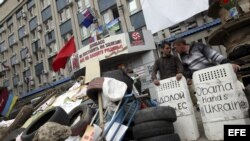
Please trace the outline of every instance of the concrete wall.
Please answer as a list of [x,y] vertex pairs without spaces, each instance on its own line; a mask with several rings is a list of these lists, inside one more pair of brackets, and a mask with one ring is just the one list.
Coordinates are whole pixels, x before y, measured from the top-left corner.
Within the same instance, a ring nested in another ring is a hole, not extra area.
[[15,11],[17,7],[21,7],[19,6],[26,1],[28,0],[19,0],[19,2],[16,0],[5,0],[5,1],[0,7],[0,14],[1,12],[0,17],[0,22],[1,24],[2,20],[4,20],[9,14],[14,12]]

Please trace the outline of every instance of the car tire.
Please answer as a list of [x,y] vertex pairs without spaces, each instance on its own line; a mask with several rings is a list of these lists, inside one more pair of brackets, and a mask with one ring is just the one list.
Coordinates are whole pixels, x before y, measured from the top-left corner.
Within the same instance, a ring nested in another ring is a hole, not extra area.
[[148,108],[141,110],[136,113],[135,118],[134,120],[135,124],[139,124],[144,122],[160,120],[165,120],[171,122],[173,122],[177,120],[177,118],[176,113],[174,108],[167,106],[161,106],[159,107],[154,107]]
[[170,135],[165,135],[157,136],[149,138],[138,140],[141,141],[181,141],[181,140],[178,134],[168,134]]
[[[78,136],[78,135],[82,136],[87,127],[91,121],[92,117],[93,117],[93,113],[92,109],[91,109],[86,105],[80,104],[82,105],[80,105],[76,107],[71,111],[70,112],[69,114],[70,124],[69,124],[71,128],[72,134],[72,136]],[[73,124],[76,119],[80,114],[80,119],[77,123]]]
[[58,123],[64,125],[69,125],[69,118],[66,112],[60,107],[55,107],[51,109],[48,109],[50,110],[44,112],[41,116],[31,123],[24,131],[21,137],[22,141],[32,141],[33,138],[36,133],[37,130],[48,121]]
[[171,134],[175,133],[174,132],[174,128],[173,123],[167,121],[163,121],[164,120],[160,121],[156,121],[144,122],[140,124],[135,125],[133,128],[133,134],[136,139],[140,139],[152,137],[157,136]]

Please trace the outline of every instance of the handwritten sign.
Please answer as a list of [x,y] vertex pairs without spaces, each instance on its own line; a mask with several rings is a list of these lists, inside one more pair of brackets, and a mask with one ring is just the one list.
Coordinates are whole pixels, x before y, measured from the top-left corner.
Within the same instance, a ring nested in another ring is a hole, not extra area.
[[229,80],[227,82],[219,81],[219,83],[214,82],[208,83],[201,83],[197,85],[196,86],[196,95],[201,111],[202,118],[204,122],[214,121],[227,120],[239,118],[245,118],[246,116],[243,111],[247,111],[248,107],[248,103],[244,95],[238,91],[237,90],[234,82],[233,82]]
[[165,79],[160,81],[160,86],[156,86],[157,93],[158,97],[158,102],[160,105],[161,106],[169,106],[175,108],[177,116],[181,116],[193,114],[192,113],[190,109],[190,103],[192,103],[190,100],[189,90],[188,92],[186,81],[184,77],[179,81],[177,81],[175,77],[173,77],[171,78]]

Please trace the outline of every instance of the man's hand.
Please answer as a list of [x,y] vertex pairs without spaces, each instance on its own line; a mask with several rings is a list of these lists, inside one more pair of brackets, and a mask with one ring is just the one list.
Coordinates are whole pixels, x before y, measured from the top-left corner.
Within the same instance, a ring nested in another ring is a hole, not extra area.
[[160,85],[160,81],[156,79],[156,80],[153,81],[156,86],[159,86]]
[[178,82],[182,77],[183,76],[182,73],[178,73],[177,75],[176,73],[176,78]]
[[192,79],[187,79],[187,83],[188,85],[192,85]]
[[235,72],[238,72],[240,70],[240,66],[236,64],[232,64],[232,66]]

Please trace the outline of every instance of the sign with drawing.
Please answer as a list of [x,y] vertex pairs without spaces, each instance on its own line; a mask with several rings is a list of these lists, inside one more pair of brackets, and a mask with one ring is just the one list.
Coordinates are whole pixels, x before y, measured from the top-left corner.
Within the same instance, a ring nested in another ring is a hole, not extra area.
[[144,39],[142,31],[131,31],[133,32],[129,32],[129,37],[131,46],[145,45]]

